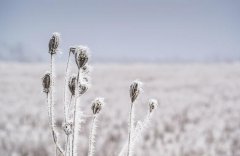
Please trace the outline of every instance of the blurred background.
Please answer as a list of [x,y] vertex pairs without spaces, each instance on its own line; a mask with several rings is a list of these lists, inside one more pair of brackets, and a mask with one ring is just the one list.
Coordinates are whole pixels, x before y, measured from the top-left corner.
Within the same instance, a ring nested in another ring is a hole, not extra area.
[[[0,155],[9,156],[45,156],[54,154],[53,143],[48,125],[46,100],[41,87],[41,78],[45,71],[49,69],[49,63],[48,42],[53,32],[61,33],[60,52],[57,56],[57,104],[56,109],[57,125],[64,141],[63,131],[61,131],[63,107],[62,101],[65,64],[70,46],[85,45],[90,48],[92,57],[90,61],[93,67],[92,76],[92,89],[82,98],[84,111],[89,115],[91,101],[98,96],[105,96],[107,105],[99,122],[99,129],[96,141],[96,156],[113,156],[118,154],[127,139],[127,125],[129,106],[129,85],[137,78],[144,82],[144,92],[139,99],[136,118],[142,121],[148,110],[147,98],[153,97],[159,99],[160,105],[149,128],[135,148],[135,156],[240,156],[240,80],[240,1],[236,0],[180,0],[127,0],[117,1],[103,0],[99,1],[95,0],[86,1],[76,0],[23,0],[19,1],[9,0],[0,0],[0,126]],[[89,123],[91,119],[87,118],[85,128],[79,133],[80,139],[79,153],[87,156]]]
[[140,0],[107,1],[109,0],[97,1],[83,1],[49,0],[37,1],[33,0],[15,1],[7,1],[1,0],[0,20],[1,24],[0,34],[0,59],[8,61],[26,61],[30,62],[42,61],[46,61],[48,56],[46,52],[47,48],[46,43],[53,32],[60,32],[62,35],[62,43],[61,48],[64,55],[70,46],[81,44],[87,45],[91,48],[94,61],[109,62],[130,62],[141,61],[145,62],[188,61],[235,61],[240,59],[240,33],[239,29],[240,25],[240,2],[236,0],[227,1],[225,0],[214,0],[210,1],[206,0],[199,1],[193,0],[163,0],[157,1],[153,0],[147,1]]

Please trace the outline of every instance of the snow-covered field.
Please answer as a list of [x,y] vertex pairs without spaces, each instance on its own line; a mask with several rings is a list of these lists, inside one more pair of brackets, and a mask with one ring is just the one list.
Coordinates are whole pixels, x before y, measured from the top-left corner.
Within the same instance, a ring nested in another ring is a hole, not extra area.
[[[160,101],[160,105],[154,117],[154,120],[141,141],[136,148],[136,156],[240,156],[240,63],[231,63],[227,64],[222,63],[218,64],[126,64],[122,65],[112,64],[95,64],[92,74],[92,88],[86,93],[81,101],[84,106],[85,113],[90,114],[91,101],[96,97],[101,96],[106,98],[106,104],[100,118],[96,141],[96,156],[113,156],[118,154],[121,148],[127,139],[127,125],[129,106],[129,86],[131,82],[137,78],[144,82],[144,92],[139,99],[136,108],[137,114],[136,118],[140,120],[145,116],[148,110],[147,99],[152,97],[156,98]],[[51,155],[54,151],[53,143],[48,125],[46,100],[41,87],[41,77],[48,68],[48,66],[43,64],[26,64],[0,63],[0,156],[44,156]],[[64,66],[60,64],[57,68],[57,111],[56,115],[58,119],[57,124],[60,128],[63,118],[62,87],[64,82],[63,77]],[[88,118],[84,128],[80,133],[79,153],[83,156],[87,156],[89,123],[90,119]],[[63,132],[59,127],[59,132]]]

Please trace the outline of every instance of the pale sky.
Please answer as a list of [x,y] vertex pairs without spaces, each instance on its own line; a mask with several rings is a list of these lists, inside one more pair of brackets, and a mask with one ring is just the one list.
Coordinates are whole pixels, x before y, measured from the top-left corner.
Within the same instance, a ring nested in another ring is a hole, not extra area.
[[9,60],[18,60],[22,61],[27,60],[45,60],[48,56],[48,42],[50,37],[53,32],[59,32],[62,36],[61,48],[63,55],[59,56],[63,59],[70,46],[80,44],[89,46],[94,61],[105,61],[109,62],[120,61],[153,61],[157,62],[168,61],[219,61],[240,60],[240,0],[123,0],[119,1],[109,0],[91,0],[87,1],[73,0],[0,0],[0,59]]

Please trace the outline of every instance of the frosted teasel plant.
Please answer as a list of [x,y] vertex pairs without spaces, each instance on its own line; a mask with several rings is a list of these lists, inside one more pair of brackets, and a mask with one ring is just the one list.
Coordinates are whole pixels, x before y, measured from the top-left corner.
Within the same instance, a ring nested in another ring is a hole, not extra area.
[[134,150],[134,148],[136,144],[141,138],[141,137],[145,131],[148,127],[152,118],[153,113],[156,108],[157,108],[158,104],[157,100],[155,99],[149,99],[148,106],[149,104],[149,109],[148,113],[144,119],[143,121],[138,121],[136,125],[135,122],[135,110],[136,100],[140,93],[143,91],[142,86],[142,82],[135,80],[130,86],[130,99],[131,103],[130,108],[128,127],[128,140],[124,145],[120,152],[119,156],[133,156]]
[[[68,54],[67,64],[65,72],[64,97],[64,122],[62,127],[66,137],[64,147],[60,143],[58,134],[56,126],[55,115],[55,87],[54,89],[55,81],[55,57],[57,53],[60,39],[59,33],[54,33],[49,42],[49,53],[51,57],[50,66],[50,71],[46,72],[42,78],[43,92],[46,93],[46,97],[48,106],[48,112],[49,122],[54,143],[56,151],[56,155],[69,156],[78,156],[77,149],[78,144],[77,141],[78,131],[81,130],[81,127],[85,120],[84,112],[81,109],[80,97],[84,95],[88,90],[90,86],[90,68],[88,64],[89,56],[89,49],[84,46],[79,46],[71,47]],[[158,104],[156,99],[150,99],[148,103],[149,105],[149,110],[147,115],[143,121],[135,122],[135,109],[136,101],[139,95],[142,91],[142,83],[136,79],[130,86],[130,103],[129,124],[128,141],[123,147],[119,155],[120,156],[132,156],[134,151],[135,144],[141,137],[141,136],[147,128],[150,122],[152,115]],[[89,137],[89,143],[88,156],[93,156],[95,147],[95,140],[98,118],[101,111],[104,105],[104,98],[96,98],[92,103],[91,110],[92,108],[92,120]],[[71,69],[73,58],[76,65],[77,72],[73,73]]]
[[92,108],[91,106],[93,115],[91,130],[90,129],[89,145],[88,156],[93,156],[94,154],[94,148],[95,138],[97,126],[98,116],[104,104],[104,99],[102,98],[96,98],[92,103]]
[[[89,56],[89,50],[86,46],[81,46],[71,47],[68,54],[67,64],[65,72],[64,97],[64,122],[62,127],[66,137],[65,141],[64,146],[60,143],[56,127],[55,110],[55,87],[54,89],[55,81],[55,58],[58,51],[59,44],[60,40],[60,34],[54,32],[49,42],[49,53],[51,57],[50,66],[50,71],[45,73],[42,79],[43,92],[46,93],[47,102],[48,106],[48,114],[49,122],[54,143],[56,151],[56,155],[69,156],[74,156],[78,155],[77,150],[78,143],[77,142],[78,131],[80,131],[81,127],[85,120],[85,117],[81,109],[80,97],[86,93],[90,86],[90,78],[89,74],[90,72],[90,68],[88,64]],[[94,152],[94,147],[97,124],[97,120],[100,112],[104,104],[104,98],[96,98],[92,103],[92,124],[90,132],[89,143],[89,150],[88,155],[93,156]],[[77,68],[77,74],[72,73],[71,67],[72,63],[71,61],[73,58]]]

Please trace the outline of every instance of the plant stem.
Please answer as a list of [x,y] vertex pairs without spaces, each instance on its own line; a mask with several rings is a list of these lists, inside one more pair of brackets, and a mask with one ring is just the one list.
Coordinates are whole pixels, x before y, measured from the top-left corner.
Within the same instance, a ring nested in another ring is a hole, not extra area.
[[69,155],[67,156],[71,156],[72,154],[72,136],[74,135],[70,134],[69,137],[69,149],[68,153]]
[[127,156],[132,156],[132,134],[133,136],[132,132],[134,128],[134,106],[132,102],[131,105],[131,106],[129,118],[129,132],[128,141],[128,145]]
[[73,130],[72,135],[73,133],[72,140],[72,156],[74,156],[75,146],[75,132],[76,122],[75,124],[76,118],[76,109],[77,109],[76,107],[78,99],[79,93],[79,80],[80,72],[80,68],[79,68],[77,76],[77,83],[76,81],[77,85],[76,83],[75,94],[75,98],[74,107],[73,122]]
[[89,141],[89,147],[88,156],[93,156],[94,152],[94,143],[96,131],[96,120],[97,116],[95,114],[92,120],[92,124],[90,132]]
[[54,57],[52,53],[51,55],[51,72],[50,70],[51,78],[50,84],[51,86],[50,97],[50,101],[49,106],[50,104],[50,111],[49,109],[50,113],[49,112],[50,116],[50,122],[53,138],[57,151],[58,149],[63,156],[64,154],[63,150],[60,146],[57,141],[57,135],[55,129],[55,124],[53,111],[55,110],[53,110],[54,104]]
[[[69,52],[67,64],[65,72],[65,79],[64,94],[64,109],[65,121],[65,125],[68,121],[69,112],[69,108],[71,101],[71,99],[69,104],[67,101],[67,91],[68,81],[69,75],[69,71],[68,67],[69,69],[69,64],[70,56],[71,52]],[[67,156],[68,152],[69,136],[68,134],[66,137],[66,142],[65,151],[66,149],[65,153],[65,156]]]
[[69,75],[69,71],[68,67],[69,69],[69,64],[70,56],[71,52],[69,52],[67,64],[65,74],[65,79],[64,94],[64,108],[65,120],[65,124],[67,122],[68,114],[69,113],[68,110],[69,105],[67,103],[67,91],[68,81]]
[[[66,147],[65,156],[71,156],[70,153],[71,152],[70,149],[71,143],[70,145],[71,141],[70,143],[71,134],[67,134],[66,137],[66,145],[65,149]],[[66,114],[69,114],[70,105],[72,101],[72,96],[71,94],[69,105],[66,111],[69,112]],[[67,120],[69,120],[67,115],[66,121]]]
[[69,135],[67,135],[66,139],[65,152],[65,156],[69,156],[68,151],[69,153],[69,148],[68,150],[69,146],[68,143],[69,145]]
[[[152,117],[152,113],[148,113],[144,120],[143,120],[142,124],[139,125],[139,124],[136,125],[134,129],[134,136],[133,134],[131,142],[132,144],[132,148],[134,148],[135,144],[140,137],[144,131],[148,126],[150,123]],[[128,146],[128,142],[126,142],[123,147],[118,156],[124,156],[127,150]]]

